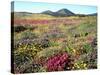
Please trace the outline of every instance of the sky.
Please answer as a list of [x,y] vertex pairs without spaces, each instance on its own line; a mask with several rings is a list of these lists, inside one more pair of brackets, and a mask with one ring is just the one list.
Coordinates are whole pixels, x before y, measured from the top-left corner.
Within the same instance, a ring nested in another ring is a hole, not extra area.
[[14,4],[14,11],[17,12],[26,12],[39,13],[47,10],[51,10],[51,11],[55,12],[59,10],[64,8],[69,10],[76,14],[88,14],[97,13],[97,7],[95,6],[79,5],[74,5],[66,4],[62,4],[56,3],[58,4],[54,3],[50,3],[36,2],[27,2],[19,1],[15,1]]

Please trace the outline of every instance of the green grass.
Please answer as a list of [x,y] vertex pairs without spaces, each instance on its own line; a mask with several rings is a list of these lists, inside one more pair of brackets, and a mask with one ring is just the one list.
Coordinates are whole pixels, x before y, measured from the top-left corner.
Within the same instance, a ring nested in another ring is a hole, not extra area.
[[[14,32],[14,42],[15,46],[14,51],[15,60],[14,58],[15,64],[15,72],[42,72],[47,71],[45,66],[43,65],[45,64],[47,59],[58,54],[62,52],[67,52],[69,55],[69,59],[73,59],[70,61],[73,63],[68,63],[72,66],[70,66],[71,70],[84,69],[88,69],[93,68],[93,64],[92,66],[91,63],[95,63],[94,64],[96,68],[96,65],[97,61],[92,59],[91,55],[95,48],[92,45],[94,40],[97,36],[97,22],[96,16],[92,16],[80,17],[76,16],[66,17],[54,17],[46,15],[33,15],[30,17],[31,16],[18,17],[16,18],[30,19],[34,20],[35,19],[47,19],[45,20],[54,19],[68,19],[73,20],[77,19],[81,21],[79,22],[78,22],[74,25],[66,25],[61,22],[61,24],[56,24],[52,25],[47,24],[47,25],[44,24],[25,26],[27,28],[23,31],[18,32]],[[29,67],[24,67],[26,63],[30,63]],[[88,63],[85,61],[89,59],[89,58],[94,61],[88,61]],[[32,66],[34,64],[38,64],[36,67]],[[95,51],[94,53],[95,57],[96,57],[96,53]],[[42,63],[43,61],[44,63],[44,64]],[[27,42],[22,42],[25,41]],[[23,68],[20,68],[21,67]]]

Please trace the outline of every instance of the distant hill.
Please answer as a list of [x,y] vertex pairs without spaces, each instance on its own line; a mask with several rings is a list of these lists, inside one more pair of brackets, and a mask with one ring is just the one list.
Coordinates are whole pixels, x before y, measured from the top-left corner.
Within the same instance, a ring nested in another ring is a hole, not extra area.
[[97,13],[92,13],[94,14],[87,14],[90,16],[97,16]]
[[43,12],[40,14],[45,14],[54,16],[55,14],[55,13],[49,10]]
[[37,19],[44,19],[48,18],[49,19],[54,18],[54,16],[46,14],[36,13],[24,12],[11,12],[11,17],[15,17],[17,19],[34,19],[32,18]]
[[67,9],[62,9],[60,10],[56,11],[58,12],[53,12],[49,10],[47,11],[42,12],[42,14],[46,14],[54,16],[74,16],[75,14]]
[[75,15],[75,14],[67,9],[62,9],[56,12],[57,13],[62,16],[71,16]]
[[61,9],[55,12],[49,10],[41,12],[42,13],[36,13],[24,12],[12,12],[12,15],[14,13],[14,16],[19,17],[59,17],[72,16],[78,16],[82,17],[87,16],[97,16],[97,13],[89,14],[85,15],[87,14],[76,14],[67,9]]
[[[30,16],[34,13],[26,12],[15,12],[14,15],[25,16]],[[12,11],[12,13],[13,13],[13,12]]]
[[97,16],[97,13],[93,13],[91,14],[77,14],[75,15],[81,17],[90,16]]

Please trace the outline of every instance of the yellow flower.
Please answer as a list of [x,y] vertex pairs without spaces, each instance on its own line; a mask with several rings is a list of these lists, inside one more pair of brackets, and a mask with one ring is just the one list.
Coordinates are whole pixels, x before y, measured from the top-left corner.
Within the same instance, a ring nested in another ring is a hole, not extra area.
[[73,52],[76,53],[76,51],[77,50],[73,49]]
[[77,66],[78,70],[80,67],[78,64]]
[[87,64],[84,64],[84,66],[85,68]]
[[74,69],[74,67],[71,68]]
[[76,63],[73,65],[77,66],[79,64]]

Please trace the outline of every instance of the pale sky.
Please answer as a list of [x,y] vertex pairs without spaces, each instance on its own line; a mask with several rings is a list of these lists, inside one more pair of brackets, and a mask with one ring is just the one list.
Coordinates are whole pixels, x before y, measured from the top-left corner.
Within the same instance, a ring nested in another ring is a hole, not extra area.
[[80,5],[72,5],[64,4],[60,4],[56,3],[58,4],[53,3],[49,3],[39,2],[30,2],[18,1],[14,1],[14,11],[17,12],[27,12],[38,13],[48,10],[54,11],[54,12],[64,8],[69,10],[73,12],[73,13],[80,14],[88,14],[97,13],[97,7],[96,6],[92,6]]

